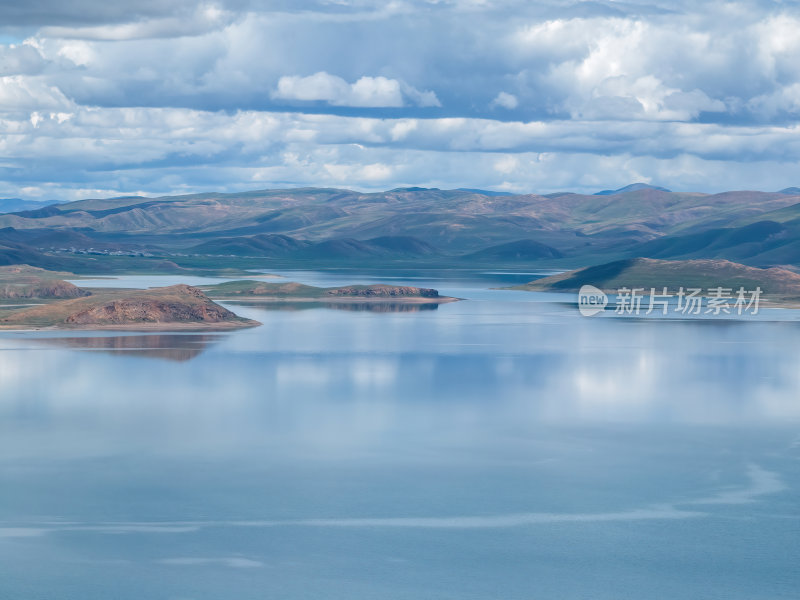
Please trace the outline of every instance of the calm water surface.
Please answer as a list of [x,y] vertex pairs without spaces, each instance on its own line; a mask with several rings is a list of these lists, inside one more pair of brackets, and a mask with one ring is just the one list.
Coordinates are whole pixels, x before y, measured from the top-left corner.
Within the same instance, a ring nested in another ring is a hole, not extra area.
[[[798,599],[800,593],[800,322],[795,311],[764,311],[758,321],[660,321],[581,316],[559,296],[488,289],[533,278],[531,274],[294,272],[289,279],[320,285],[384,281],[434,287],[468,301],[413,311],[344,310],[321,306],[229,306],[240,314],[263,322],[263,327],[225,334],[0,333],[0,599],[115,599],[525,599]],[[105,280],[114,286],[176,283],[171,278]]]

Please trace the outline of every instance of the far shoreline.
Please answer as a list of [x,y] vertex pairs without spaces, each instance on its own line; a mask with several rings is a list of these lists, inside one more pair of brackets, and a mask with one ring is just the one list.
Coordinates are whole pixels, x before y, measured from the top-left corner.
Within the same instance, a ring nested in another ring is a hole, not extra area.
[[461,298],[444,296],[432,297],[374,297],[352,296],[346,297],[342,296],[314,297],[290,297],[250,295],[229,297],[213,296],[214,300],[219,302],[278,303],[316,303],[357,304],[369,303],[374,304],[444,304],[465,300]]

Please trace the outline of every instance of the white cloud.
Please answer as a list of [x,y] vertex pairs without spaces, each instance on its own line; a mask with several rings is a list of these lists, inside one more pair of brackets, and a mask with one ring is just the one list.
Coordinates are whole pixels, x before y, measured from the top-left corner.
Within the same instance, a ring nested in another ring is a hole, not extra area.
[[74,104],[56,87],[48,84],[40,78],[18,75],[0,77],[0,116],[3,112],[12,111],[21,111],[26,112],[44,109],[52,109],[69,110]]
[[519,104],[518,98],[512,94],[502,91],[492,100],[491,105],[493,107],[499,107],[511,110],[515,109]]
[[45,61],[36,48],[29,44],[22,44],[17,45],[0,46],[0,76],[27,74],[36,74],[41,72],[45,65]]
[[[374,163],[362,165],[358,162],[354,163],[346,163],[325,163],[323,167],[325,171],[334,181],[351,185],[355,182],[369,185],[375,182],[385,182],[393,175],[393,169],[389,166],[382,163]],[[339,153],[327,153],[328,157],[340,158]]]
[[421,107],[442,107],[441,103],[433,90],[421,91],[405,83],[401,83],[402,92],[415,104]]
[[0,45],[0,148],[3,195],[20,195],[24,189],[67,197],[79,190],[198,190],[209,187],[335,184],[369,188],[407,184],[480,187],[502,186],[514,190],[607,187],[647,178],[673,188],[763,187],[770,190],[799,184],[793,178],[800,163],[800,36],[800,9],[790,4],[672,2],[673,12],[659,11],[655,4],[528,2],[517,0],[463,2],[412,0],[390,3],[362,0],[333,5],[319,0],[240,6],[229,0],[200,5],[183,0],[131,9],[124,3],[98,3],[91,15],[79,15],[72,5],[45,1],[18,8],[42,27],[22,44]]
[[783,87],[772,93],[759,96],[753,98],[747,103],[747,107],[760,114],[768,116],[774,116],[784,112],[796,115],[800,114],[800,83],[796,83]]
[[56,56],[63,58],[80,67],[88,67],[97,57],[95,50],[95,46],[87,42],[79,40],[69,40],[59,44],[56,54]]
[[494,163],[494,169],[499,173],[506,175],[512,174],[519,168],[519,159],[511,154],[497,159]]
[[73,199],[84,195],[109,196],[132,192],[179,193],[212,189],[235,190],[292,185],[313,185],[375,190],[414,184],[445,188],[466,187],[499,188],[520,192],[593,191],[641,180],[658,182],[674,189],[760,188],[768,190],[797,185],[794,175],[800,162],[800,127],[791,126],[765,128],[651,121],[625,123],[613,121],[500,122],[486,119],[389,119],[244,111],[233,114],[177,109],[139,108],[110,109],[74,107],[72,111],[40,110],[32,114],[0,114],[0,155],[12,176],[0,184],[0,194]]
[[277,89],[273,94],[274,98],[286,100],[311,101],[323,101],[335,106],[368,107],[401,107],[405,105],[404,95],[420,107],[439,106],[435,93],[431,91],[421,92],[412,87],[395,80],[380,76],[374,77],[362,76],[351,85],[340,77],[322,71],[306,77],[296,76],[284,76],[279,79]]
[[234,14],[212,4],[202,4],[191,13],[182,15],[133,21],[128,23],[78,27],[62,26],[53,26],[45,27],[40,31],[40,35],[47,38],[111,41],[163,38],[171,38],[200,35],[221,28],[233,21]]
[[391,139],[395,142],[401,141],[418,128],[419,124],[419,120],[415,119],[404,119],[396,122],[391,129]]
[[371,77],[363,76],[351,85],[349,97],[334,99],[330,99],[331,103],[350,106],[373,107],[398,107],[403,106],[403,100],[399,82],[395,80],[382,77]]
[[276,98],[306,101],[323,101],[334,102],[349,96],[351,92],[351,86],[341,78],[322,72],[313,75],[305,77],[295,76],[285,76],[280,78],[277,89],[274,95]]
[[647,75],[634,79],[622,75],[607,78],[594,86],[590,95],[577,95],[566,101],[565,105],[569,110],[573,117],[587,119],[615,119],[620,120],[643,119],[683,121],[691,121],[704,111],[723,112],[727,109],[724,102],[710,98],[703,92],[697,89],[687,92],[667,87],[657,78],[651,75]]
[[22,119],[7,117],[0,121],[0,134],[16,134],[15,138],[0,139],[7,147],[4,155],[22,158],[42,150],[44,156],[55,156],[74,141],[95,140],[83,153],[86,161],[94,160],[93,148],[103,148],[97,157],[104,161],[116,160],[112,147],[120,146],[119,164],[150,160],[176,152],[203,157],[226,151],[233,145],[248,155],[292,144],[329,146],[356,145],[362,148],[413,149],[443,152],[576,152],[664,157],[685,154],[708,159],[733,159],[744,153],[757,160],[800,160],[800,138],[797,126],[763,128],[673,122],[557,121],[503,122],[486,119],[391,119],[245,111],[233,114],[177,109],[126,108],[122,109],[78,108],[71,111],[39,111],[36,118],[38,129],[35,139],[25,136],[32,132],[29,113]]

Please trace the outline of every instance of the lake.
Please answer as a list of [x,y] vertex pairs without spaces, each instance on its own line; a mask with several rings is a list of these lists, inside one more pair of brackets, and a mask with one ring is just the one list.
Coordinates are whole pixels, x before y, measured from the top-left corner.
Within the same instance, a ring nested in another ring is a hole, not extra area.
[[[278,309],[228,304],[238,314],[261,321],[264,326],[230,333],[194,334],[35,333],[0,333],[0,598],[77,600],[336,599],[559,599],[796,599],[800,594],[800,324],[796,310],[763,310],[758,319],[668,320],[580,316],[570,296],[491,289],[533,279],[533,273],[430,272],[388,273],[304,271],[281,273],[291,280],[320,285],[384,282],[432,287],[466,301],[419,309],[286,305]],[[130,277],[91,285],[169,285],[176,278]]]

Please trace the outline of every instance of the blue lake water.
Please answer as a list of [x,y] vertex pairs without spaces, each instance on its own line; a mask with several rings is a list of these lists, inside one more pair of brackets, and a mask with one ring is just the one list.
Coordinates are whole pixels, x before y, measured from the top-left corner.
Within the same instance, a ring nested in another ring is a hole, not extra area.
[[[795,599],[800,597],[800,326],[796,311],[763,311],[757,319],[713,321],[583,317],[562,296],[489,289],[532,279],[531,273],[464,273],[284,272],[288,279],[321,285],[385,281],[433,287],[468,300],[415,311],[344,310],[312,305],[281,308],[229,305],[236,313],[262,321],[263,327],[222,334],[0,333],[0,599],[408,599]],[[175,278],[105,280],[108,285],[169,285]]]

